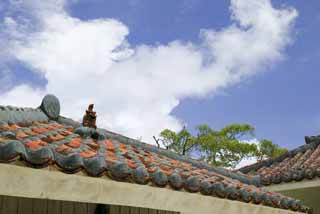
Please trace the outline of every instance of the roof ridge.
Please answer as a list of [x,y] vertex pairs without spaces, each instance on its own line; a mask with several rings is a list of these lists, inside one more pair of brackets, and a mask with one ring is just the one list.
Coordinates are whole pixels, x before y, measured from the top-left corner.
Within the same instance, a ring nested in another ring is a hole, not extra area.
[[0,105],[0,121],[7,123],[19,123],[24,122],[28,120],[39,121],[48,121],[49,119],[45,113],[44,113],[40,107],[35,108],[29,107],[19,107],[8,105]]
[[3,110],[16,111],[27,111],[25,110],[30,111],[30,110],[33,111],[38,111],[39,107],[36,108],[32,107],[20,107],[13,105],[0,105],[0,110],[1,110],[5,111]]

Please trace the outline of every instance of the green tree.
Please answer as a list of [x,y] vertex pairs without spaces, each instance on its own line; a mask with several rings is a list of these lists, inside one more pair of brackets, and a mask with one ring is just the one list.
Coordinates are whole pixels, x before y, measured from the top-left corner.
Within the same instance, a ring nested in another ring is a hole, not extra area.
[[218,131],[212,129],[207,125],[201,125],[197,127],[197,132],[198,132],[196,140],[198,146],[198,150],[201,155],[201,159],[215,166],[230,167],[234,168],[239,162],[245,158],[256,156],[255,155],[257,151],[257,147],[255,144],[247,143],[241,140],[242,137],[254,135],[254,128],[247,124],[232,124]]
[[182,155],[186,155],[195,145],[195,140],[188,130],[184,127],[181,131],[177,133],[168,129],[163,130],[160,134],[160,139],[159,139],[166,148],[175,152]]
[[279,145],[275,144],[272,143],[272,141],[264,139],[259,142],[257,153],[257,158],[259,161],[270,158],[275,158],[279,156],[288,152],[288,150],[286,149],[280,148]]
[[268,158],[273,158],[288,151],[282,148],[268,140],[261,140],[258,145],[244,141],[242,139],[254,136],[254,128],[248,124],[231,124],[219,130],[215,130],[206,125],[201,125],[196,128],[196,135],[194,136],[184,127],[181,131],[175,132],[168,129],[163,130],[160,134],[160,138],[158,139],[154,138],[160,148],[160,143],[168,149],[182,155],[191,155],[214,166],[229,167],[234,168],[238,165],[240,161],[246,158],[255,157],[259,160],[262,160]]

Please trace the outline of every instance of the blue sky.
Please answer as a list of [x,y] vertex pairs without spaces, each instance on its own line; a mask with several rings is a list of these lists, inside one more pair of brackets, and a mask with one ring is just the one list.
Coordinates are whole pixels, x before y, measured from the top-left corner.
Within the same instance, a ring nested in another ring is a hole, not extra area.
[[279,5],[285,4],[295,7],[299,12],[299,16],[296,21],[296,34],[294,42],[286,51],[287,59],[271,68],[271,72],[266,72],[255,77],[242,84],[230,87],[221,95],[205,100],[186,99],[174,112],[181,117],[185,116],[187,122],[193,126],[200,123],[207,123],[215,127],[222,127],[230,123],[241,123],[243,122],[251,124],[256,128],[256,134],[258,138],[267,138],[271,139],[276,143],[286,148],[294,148],[304,143],[304,135],[316,135],[320,134],[320,122],[319,101],[316,97],[320,88],[319,82],[320,76],[318,69],[320,65],[320,47],[317,43],[318,38],[320,38],[320,1],[309,1],[307,5],[304,1],[280,1]]
[[[266,65],[256,67],[254,75],[249,75],[239,81],[212,89],[203,89],[207,92],[184,93],[173,96],[175,100],[157,104],[165,106],[156,114],[166,112],[171,116],[162,121],[171,121],[173,116],[180,124],[187,124],[188,128],[192,129],[197,125],[205,123],[217,129],[232,123],[250,123],[256,128],[256,135],[258,139],[267,138],[284,147],[291,149],[304,143],[303,136],[308,135],[315,135],[320,133],[320,101],[318,97],[320,74],[318,70],[320,54],[320,47],[317,43],[320,36],[320,1],[310,0],[307,5],[304,1],[281,0],[272,2],[274,8],[280,10],[292,7],[299,13],[298,17],[294,21],[294,26],[286,36],[291,38],[291,43],[281,48],[282,60],[269,60]],[[163,0],[159,1],[137,0],[120,1],[116,0],[79,0],[64,7],[69,16],[80,20],[84,23],[95,19],[109,18],[118,21],[127,28],[129,32],[126,36],[127,42],[132,49],[137,49],[143,45],[154,47],[165,46],[176,40],[183,44],[190,42],[195,46],[201,47],[203,41],[199,36],[200,29],[213,29],[218,32],[223,31],[228,27],[236,24],[230,17],[230,2],[223,0],[216,1],[208,0],[197,1],[193,0]],[[50,85],[50,72],[40,72],[48,68],[33,59],[24,56],[33,52],[29,49],[24,53],[19,50],[18,59],[9,60],[3,63],[10,71],[10,85],[6,87],[0,87],[6,102],[12,102],[20,104],[19,97],[22,93],[9,93],[12,89],[22,84],[27,85],[34,89],[47,87],[46,92],[62,93],[60,89],[56,89]],[[163,122],[157,118],[151,120],[142,118],[153,117],[152,113],[153,107],[140,109],[138,104],[133,106],[135,112],[123,110],[118,114],[114,108],[109,109],[117,116],[112,122],[113,114],[106,114],[105,123],[108,128],[133,135],[140,131],[145,139],[149,139],[148,132],[143,133],[142,129],[149,127],[149,123],[160,122],[163,128],[166,124],[173,124],[171,128],[179,128],[176,122]],[[143,122],[136,124],[137,130],[133,131],[124,124],[131,123],[134,127],[136,118],[125,120],[118,119],[141,111],[149,114],[141,116]],[[106,100],[110,99],[114,105],[120,105],[119,109],[125,104],[106,95]],[[157,99],[157,93],[150,97],[146,95],[146,99]],[[75,91],[68,96],[80,97],[82,92],[77,95]],[[94,101],[99,103],[98,98],[104,95],[101,91]],[[34,97],[31,101],[38,102],[38,95]],[[9,12],[12,8],[4,7],[5,12]],[[26,5],[22,5],[21,13],[28,13],[23,10]],[[10,96],[16,96],[17,100],[11,100]],[[34,91],[36,95],[43,94],[39,91]],[[72,98],[63,96],[64,101]],[[3,35],[2,40],[9,38]],[[13,19],[19,15],[12,15]],[[39,37],[32,37],[33,41]],[[2,15],[4,20],[7,15]],[[154,68],[150,65],[147,69]],[[88,97],[85,101],[91,101]],[[165,59],[161,62],[166,63]]]
[[[317,96],[320,86],[320,73],[316,70],[320,65],[320,46],[315,43],[320,37],[320,3],[315,0],[309,2],[281,0],[283,1],[273,1],[277,6],[288,5],[296,8],[300,13],[296,23],[296,32],[295,41],[286,51],[287,59],[271,68],[272,72],[266,72],[239,85],[230,87],[217,96],[204,99],[184,99],[180,105],[174,110],[174,114],[181,118],[192,128],[205,122],[215,128],[220,128],[231,123],[250,123],[256,128],[256,137],[261,138],[268,138],[287,148],[293,148],[304,143],[304,135],[320,134],[320,102]],[[200,1],[146,1],[130,1],[138,4],[122,1],[97,1],[83,1],[71,8],[72,14],[83,19],[90,19],[104,16],[118,19],[128,25],[131,32],[128,38],[132,44],[147,43],[151,44],[158,43],[166,43],[178,38],[182,40],[198,42],[198,34],[199,28],[222,28],[230,22],[228,9],[229,5],[228,1],[212,1],[208,0]]]

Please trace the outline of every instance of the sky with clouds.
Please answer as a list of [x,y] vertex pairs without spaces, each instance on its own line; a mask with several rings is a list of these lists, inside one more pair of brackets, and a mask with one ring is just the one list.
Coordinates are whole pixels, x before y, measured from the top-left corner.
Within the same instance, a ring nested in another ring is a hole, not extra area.
[[233,0],[229,1],[165,0],[158,1],[138,0],[49,0],[45,1],[31,0],[0,0],[0,105],[38,106],[43,96],[49,92],[58,96],[62,104],[62,114],[80,120],[88,103],[94,103],[98,114],[98,125],[120,133],[152,143],[152,136],[158,134],[163,128],[178,130],[185,125],[192,130],[195,126],[205,123],[217,129],[232,123],[251,123],[256,129],[257,139],[268,138],[284,147],[293,148],[302,144],[304,135],[319,134],[320,116],[318,96],[320,75],[318,69],[319,65],[320,49],[317,42],[320,37],[320,3],[315,0],[310,0],[307,5],[302,1],[278,0]]

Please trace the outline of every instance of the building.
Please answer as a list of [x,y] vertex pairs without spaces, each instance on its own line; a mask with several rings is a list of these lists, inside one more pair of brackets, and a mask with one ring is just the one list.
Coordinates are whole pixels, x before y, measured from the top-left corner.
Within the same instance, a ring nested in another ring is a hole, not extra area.
[[114,214],[156,214],[175,213],[187,214],[232,213],[244,214],[251,213],[303,213],[311,211],[298,200],[261,188],[261,181],[259,176],[253,176],[220,168],[215,168],[211,166],[141,142],[95,127],[96,115],[93,111],[93,105],[88,109],[84,118],[84,125],[60,115],[60,102],[54,95],[46,95],[38,109],[7,106],[0,106],[0,214],[68,214],[72,213],[89,214],[109,213]]
[[311,137],[305,137],[305,144],[289,152],[274,159],[270,159],[253,164],[239,169],[241,172],[249,175],[260,176],[261,184],[271,191],[275,191],[291,197],[297,198],[303,201],[307,205],[313,208],[313,214],[320,214],[320,136],[313,136]]

